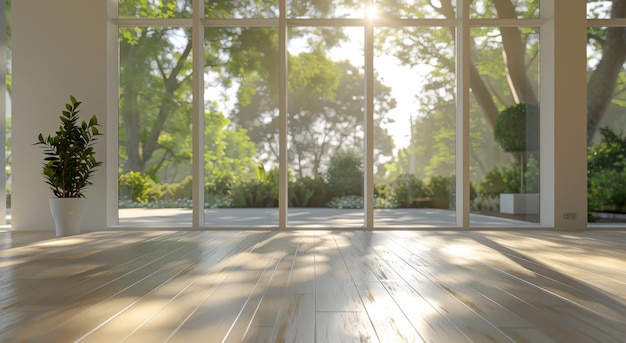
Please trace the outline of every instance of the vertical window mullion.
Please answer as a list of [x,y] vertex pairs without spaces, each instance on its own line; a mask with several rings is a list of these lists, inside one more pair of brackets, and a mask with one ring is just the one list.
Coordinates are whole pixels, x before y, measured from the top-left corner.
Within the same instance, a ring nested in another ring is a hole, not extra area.
[[287,146],[288,142],[287,135],[288,131],[287,122],[287,105],[288,77],[287,73],[288,69],[287,46],[287,22],[286,17],[287,13],[286,4],[287,0],[279,0],[279,73],[279,146],[279,193],[278,198],[279,202],[278,225],[280,229],[285,229],[287,225],[288,187],[288,161]]
[[[7,89],[6,85],[7,65],[6,53],[7,47],[7,43],[6,26],[4,24],[0,26],[0,107],[2,114],[0,117],[1,122],[0,125],[0,139],[3,144],[3,149],[0,150],[0,159],[2,162],[2,173],[0,173],[0,225],[6,224],[7,205],[6,200],[7,191],[6,184],[6,176],[4,171],[6,166],[6,121],[7,115],[6,108],[6,99]],[[6,18],[6,2],[3,0],[0,3],[0,14],[2,18]]]
[[469,0],[462,0],[457,9],[456,40],[456,67],[457,83],[456,134],[456,214],[457,226],[464,228],[469,228],[469,212],[470,208],[469,204],[469,149],[470,145],[469,136],[469,70],[470,48],[469,42],[470,38],[469,21]]
[[366,18],[364,32],[364,42],[365,96],[365,130],[364,134],[365,138],[364,165],[364,189],[363,193],[364,201],[364,225],[366,229],[374,229],[374,201],[373,197],[374,185],[373,165],[374,159],[374,118],[374,69],[373,63],[374,57],[374,33],[372,13],[373,4],[373,0],[367,0],[365,6],[365,16]]
[[205,146],[204,141],[204,62],[204,27],[201,20],[204,16],[204,1],[193,1],[192,31],[192,55],[193,69],[192,73],[193,87],[192,128],[192,206],[192,227],[196,229],[204,225],[204,153]]

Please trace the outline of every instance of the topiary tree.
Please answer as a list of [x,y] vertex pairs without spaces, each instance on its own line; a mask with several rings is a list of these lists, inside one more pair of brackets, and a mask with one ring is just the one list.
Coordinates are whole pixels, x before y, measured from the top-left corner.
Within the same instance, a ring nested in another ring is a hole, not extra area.
[[535,105],[515,104],[504,109],[497,118],[494,125],[494,140],[501,146],[504,151],[513,153],[517,162],[520,167],[520,190],[524,190],[524,180],[526,161],[526,153],[529,151],[537,151],[539,147],[539,108]]

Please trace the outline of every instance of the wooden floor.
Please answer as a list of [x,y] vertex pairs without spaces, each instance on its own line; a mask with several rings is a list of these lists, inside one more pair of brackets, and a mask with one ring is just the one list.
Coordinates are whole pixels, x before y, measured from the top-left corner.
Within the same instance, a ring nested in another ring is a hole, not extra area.
[[42,234],[0,232],[0,342],[381,342],[626,342],[626,231],[545,232],[537,231],[512,232],[388,231],[360,232],[300,231],[279,232],[241,231],[162,232],[102,232],[49,240]]

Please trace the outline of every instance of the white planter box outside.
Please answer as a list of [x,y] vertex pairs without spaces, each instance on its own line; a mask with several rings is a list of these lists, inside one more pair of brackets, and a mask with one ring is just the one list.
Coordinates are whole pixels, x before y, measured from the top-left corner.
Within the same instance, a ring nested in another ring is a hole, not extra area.
[[539,193],[500,193],[500,212],[508,214],[539,214]]

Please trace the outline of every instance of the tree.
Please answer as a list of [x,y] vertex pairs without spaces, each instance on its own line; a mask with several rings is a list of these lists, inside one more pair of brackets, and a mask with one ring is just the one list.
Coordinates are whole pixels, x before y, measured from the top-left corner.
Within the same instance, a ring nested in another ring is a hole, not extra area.
[[[141,171],[155,178],[158,172],[167,164],[169,160],[181,155],[181,150],[189,150],[189,146],[182,146],[179,137],[189,136],[191,119],[191,61],[189,57],[191,50],[190,31],[185,29],[155,28],[130,28],[123,30],[120,42],[120,134],[123,162],[123,171]],[[178,35],[184,42],[184,46],[176,46],[174,37]]]
[[[340,148],[363,150],[364,114],[364,78],[363,73],[346,61],[331,61],[324,52],[318,50],[289,57],[288,130],[288,149],[290,165],[299,179],[305,176],[321,176],[332,155]],[[252,140],[256,142],[260,155],[274,163],[278,162],[278,128],[277,101],[264,81],[260,80],[255,85],[251,85],[252,92],[240,89],[238,96],[239,100],[232,117],[237,126],[247,128]],[[390,156],[393,148],[393,143],[383,124],[385,117],[377,116],[374,125],[377,142],[375,153],[380,172],[385,172],[381,164],[387,162],[382,156]],[[377,93],[375,104],[378,113],[384,113],[395,106],[395,100],[391,98],[389,88],[377,81],[376,85]]]
[[520,190],[524,190],[524,181],[526,162],[526,153],[529,151],[537,151],[539,147],[539,128],[538,123],[539,119],[537,106],[533,105],[519,104],[515,104],[504,109],[497,118],[494,129],[494,140],[507,152],[515,153],[516,161],[520,168]]
[[[587,144],[591,146],[594,136],[598,132],[602,118],[606,111],[615,93],[617,83],[620,73],[623,73],[624,64],[626,60],[626,29],[618,27],[611,27],[602,29],[592,29],[588,37],[590,44],[594,45],[602,51],[600,59],[589,77],[587,89]],[[626,2],[619,0],[612,0],[610,18],[626,18]]]
[[[485,173],[495,166],[496,158],[500,153],[489,148],[489,141],[493,134],[493,128],[501,110],[514,104],[537,104],[537,91],[532,85],[536,82],[533,75],[537,75],[538,35],[534,28],[494,27],[473,27],[471,33],[470,87],[472,100],[470,104],[471,165],[472,179]],[[436,144],[441,143],[447,129],[431,121],[447,120],[454,123],[454,118],[445,119],[437,109],[455,104],[441,94],[451,94],[442,90],[446,82],[453,85],[455,80],[454,55],[449,54],[441,44],[453,41],[455,36],[454,30],[433,30],[407,29],[407,35],[381,35],[379,46],[397,51],[396,56],[407,65],[438,65],[424,79],[424,89],[419,94],[423,107],[412,131],[415,135],[425,132],[433,133],[428,137],[414,137],[413,141],[421,145],[411,145],[401,156],[405,164],[418,164],[418,171],[430,170],[438,163],[455,155],[454,145]],[[590,142],[611,101],[616,105],[626,106],[626,101],[619,102],[614,98],[623,88],[624,80],[623,71],[625,43],[623,28],[591,28],[588,40],[595,45],[600,52],[596,65],[592,65],[588,86],[588,142]],[[471,16],[481,18],[528,18],[537,17],[539,1],[520,2],[509,0],[473,1],[471,5]],[[399,10],[419,18],[419,12],[433,11],[444,18],[455,18],[455,11],[452,0],[445,0],[416,6],[405,6]],[[611,0],[611,12],[601,17],[623,18],[626,5],[624,1]],[[484,126],[474,113],[485,117]],[[448,147],[438,151],[432,150],[433,146]],[[416,125],[427,125],[420,128]]]
[[234,130],[229,128],[230,124],[230,120],[220,113],[213,111],[208,111],[205,115],[205,150],[204,154],[205,164],[205,177],[207,180],[226,179],[235,180],[244,180],[253,178],[256,171],[255,167],[256,163],[256,148],[254,143],[250,139],[245,129],[240,129]]
[[346,150],[338,149],[331,157],[325,175],[329,186],[332,191],[334,196],[347,196],[352,195],[361,196],[363,193],[363,186],[364,174],[362,154],[360,152],[352,150]]
[[[163,27],[125,27],[120,30],[120,165],[124,171],[141,171],[157,179],[167,165],[175,165],[170,169],[190,168],[190,142],[183,137],[190,137],[192,96],[191,71],[191,33],[189,28]],[[205,72],[209,75],[218,75],[212,81],[216,91],[239,82],[243,94],[251,91],[249,84],[262,81],[275,94],[270,86],[277,83],[277,31],[271,28],[219,27],[205,30]],[[191,18],[191,0],[126,0],[119,3],[119,12],[121,17],[161,18]],[[205,5],[205,16],[211,18],[238,17],[266,17],[278,13],[277,4],[263,1],[215,1]],[[292,3],[290,10],[316,16],[323,16],[333,9],[330,3],[304,0]],[[325,29],[329,34],[320,40],[325,44],[334,44],[343,37],[336,28]],[[292,33],[296,38],[299,34],[295,29]]]

